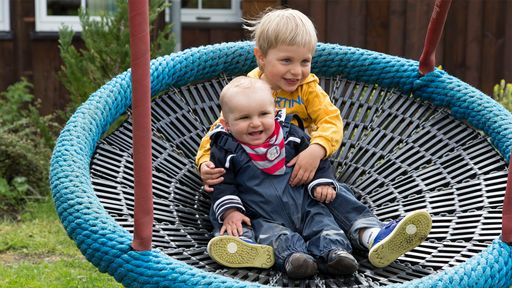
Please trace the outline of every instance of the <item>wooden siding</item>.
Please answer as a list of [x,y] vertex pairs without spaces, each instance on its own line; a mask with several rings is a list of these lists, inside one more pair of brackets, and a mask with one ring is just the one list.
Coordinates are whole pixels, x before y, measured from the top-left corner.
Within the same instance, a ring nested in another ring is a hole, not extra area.
[[[320,41],[340,44],[363,48],[417,60],[421,53],[424,39],[433,6],[435,0],[242,0],[243,15],[250,18],[269,6],[284,6],[301,10],[314,21]],[[442,65],[447,72],[480,89],[486,93],[491,95],[493,86],[502,79],[512,82],[512,16],[512,0],[453,0],[441,42],[437,52],[437,65]],[[4,91],[11,84],[25,76],[34,84],[34,94],[42,100],[42,112],[46,113],[63,108],[68,100],[68,95],[57,76],[61,65],[56,34],[45,35],[34,33],[34,0],[11,0],[11,33],[0,36],[0,91]],[[214,43],[247,39],[247,34],[239,24],[204,26],[189,24],[182,24],[182,47],[186,48]]]
[[11,7],[11,17],[12,37],[5,39],[0,39],[0,91],[4,91],[9,86],[24,77],[28,79],[34,85],[33,93],[42,100],[41,105],[41,113],[48,114],[55,110],[64,108],[68,100],[68,93],[58,79],[58,72],[62,63],[60,59],[58,47],[58,38],[56,34],[50,35],[35,34],[34,0],[17,0],[15,1],[10,1]]
[[[317,28],[320,41],[335,43],[368,49],[411,59],[418,60],[422,50],[424,39],[432,11],[434,0],[287,0],[287,6],[301,10],[313,20]],[[436,56],[436,65],[442,65],[447,72],[482,90],[488,94],[492,94],[493,86],[502,79],[512,82],[512,18],[512,4],[512,0],[453,0],[440,44]]]

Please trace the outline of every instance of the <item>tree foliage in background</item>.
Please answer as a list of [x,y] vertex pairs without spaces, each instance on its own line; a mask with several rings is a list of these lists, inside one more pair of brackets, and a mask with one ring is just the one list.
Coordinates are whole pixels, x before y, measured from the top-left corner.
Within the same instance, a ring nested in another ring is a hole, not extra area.
[[6,91],[0,93],[0,215],[11,214],[21,208],[28,198],[48,195],[49,191],[47,182],[49,161],[55,138],[59,127],[53,120],[53,116],[41,116],[39,112],[39,102],[34,101],[35,97],[31,93],[32,85],[23,77],[20,81],[8,87]]
[[506,81],[501,79],[500,83],[495,85],[493,91],[493,98],[500,103],[506,108],[510,111],[512,111],[512,83],[506,83]]
[[[66,108],[68,116],[92,93],[115,76],[126,70],[130,67],[129,25],[128,16],[128,0],[117,0],[117,10],[110,15],[104,15],[94,19],[84,11],[78,12],[82,29],[81,37],[86,48],[78,49],[73,46],[72,41],[75,33],[69,27],[65,26],[59,30],[59,43],[60,55],[63,62],[59,76],[63,84],[70,94],[70,101]],[[154,24],[158,16],[168,5],[165,0],[151,0],[149,7],[150,33],[153,37],[150,48],[152,58],[172,53],[175,46],[175,40],[171,32],[171,25],[165,25],[159,32]]]

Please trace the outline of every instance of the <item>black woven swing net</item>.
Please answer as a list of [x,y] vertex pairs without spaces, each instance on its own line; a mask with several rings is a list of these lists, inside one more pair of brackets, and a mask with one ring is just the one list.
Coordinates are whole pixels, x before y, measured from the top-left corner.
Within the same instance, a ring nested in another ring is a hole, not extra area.
[[[360,200],[364,203],[383,221],[394,219],[416,209],[427,209],[433,217],[433,228],[426,241],[387,267],[378,269],[370,265],[364,251],[354,251],[360,266],[359,272],[350,277],[335,277],[320,275],[304,280],[292,280],[274,269],[229,269],[216,264],[206,253],[206,246],[210,238],[211,226],[208,217],[210,203],[208,194],[202,190],[200,178],[195,168],[194,159],[200,140],[220,113],[218,97],[222,88],[231,79],[221,76],[215,79],[170,90],[152,101],[154,222],[153,231],[153,245],[171,257],[204,270],[244,280],[285,287],[370,287],[410,281],[462,263],[486,248],[501,232],[501,211],[507,176],[507,165],[485,135],[459,120],[454,119],[446,109],[435,107],[410,95],[372,85],[345,80],[342,76],[322,78],[320,83],[340,110],[344,121],[344,133],[342,146],[331,158],[338,180],[349,185]],[[133,233],[133,210],[134,204],[131,118],[128,112],[128,119],[110,135],[101,140],[92,158],[90,171],[95,192],[105,209],[124,228]]]

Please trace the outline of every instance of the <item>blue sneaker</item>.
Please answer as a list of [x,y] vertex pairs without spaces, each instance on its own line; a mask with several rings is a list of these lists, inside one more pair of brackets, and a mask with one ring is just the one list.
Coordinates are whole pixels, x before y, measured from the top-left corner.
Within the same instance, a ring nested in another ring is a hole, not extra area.
[[215,237],[210,240],[207,247],[207,251],[210,257],[218,263],[224,266],[232,268],[242,268],[246,267],[265,268],[269,268],[273,266],[275,261],[273,248],[270,246],[257,244],[254,242],[246,238],[242,239],[237,237],[224,235]]
[[370,247],[368,258],[371,264],[377,267],[384,267],[389,265],[399,257],[421,244],[427,237],[432,227],[432,220],[430,214],[425,210],[418,210],[410,213],[402,219],[394,220],[385,225],[376,236]]

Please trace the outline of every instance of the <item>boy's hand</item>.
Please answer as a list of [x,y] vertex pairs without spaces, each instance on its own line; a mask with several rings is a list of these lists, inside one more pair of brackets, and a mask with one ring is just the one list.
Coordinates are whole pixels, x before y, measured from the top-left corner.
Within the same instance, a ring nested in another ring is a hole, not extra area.
[[204,190],[207,192],[213,192],[214,189],[211,186],[221,183],[224,179],[222,176],[225,172],[226,171],[222,168],[215,168],[215,166],[213,162],[209,161],[202,163],[199,170],[201,179],[202,179],[204,186]]
[[310,182],[313,178],[319,165],[320,160],[324,157],[326,153],[325,149],[321,146],[317,144],[313,144],[293,158],[287,165],[289,167],[295,165],[289,182],[292,187],[295,186]]
[[334,188],[332,186],[328,185],[319,185],[314,188],[314,190],[313,194],[315,199],[320,202],[328,204],[329,203],[333,201],[336,196],[336,192]]
[[224,213],[224,218],[223,225],[220,230],[220,235],[224,235],[224,232],[227,232],[228,235],[238,237],[243,235],[242,222],[251,227],[250,219],[242,213],[236,209],[230,209]]

